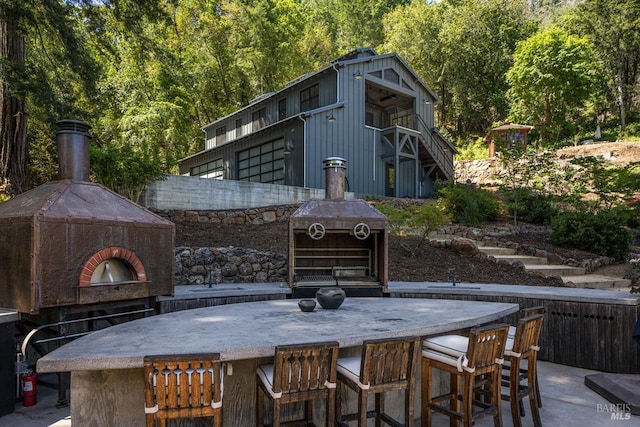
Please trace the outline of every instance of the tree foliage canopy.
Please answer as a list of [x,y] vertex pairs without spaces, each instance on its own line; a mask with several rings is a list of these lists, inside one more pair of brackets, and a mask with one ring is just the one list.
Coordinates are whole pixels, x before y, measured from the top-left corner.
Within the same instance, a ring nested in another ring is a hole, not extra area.
[[519,119],[529,122],[541,123],[547,126],[565,123],[566,114],[573,113],[584,105],[590,94],[590,90],[597,82],[598,64],[590,44],[586,39],[573,36],[562,30],[553,28],[541,31],[526,40],[519,42],[514,53],[514,63],[506,75],[510,86],[509,94],[513,97],[513,108]]
[[0,0],[0,40],[11,49],[0,50],[0,178],[13,195],[55,177],[54,123],[65,117],[91,122],[94,146],[106,152],[115,149],[143,162],[150,158],[160,174],[175,171],[176,161],[203,148],[201,127],[242,107],[261,94],[278,89],[299,75],[319,69],[341,54],[363,46],[375,47],[380,53],[397,51],[439,96],[438,125],[455,136],[472,140],[482,135],[497,121],[518,117],[537,127],[550,123],[568,130],[581,126],[595,127],[595,120],[613,116],[623,130],[627,121],[638,119],[640,48],[640,1],[603,0],[536,2],[521,0],[353,0],[22,0]]

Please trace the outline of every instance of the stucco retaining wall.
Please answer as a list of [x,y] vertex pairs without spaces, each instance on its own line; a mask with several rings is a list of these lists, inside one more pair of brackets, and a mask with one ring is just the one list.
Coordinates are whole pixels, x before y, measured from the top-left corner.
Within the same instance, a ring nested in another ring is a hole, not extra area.
[[[149,183],[140,201],[142,205],[153,210],[192,210],[196,211],[213,210],[243,209],[277,205],[299,204],[311,199],[325,198],[325,190],[321,189],[229,180],[208,179],[196,177],[168,175],[162,180],[157,180]],[[346,192],[344,198],[349,199],[354,198],[354,193]]]

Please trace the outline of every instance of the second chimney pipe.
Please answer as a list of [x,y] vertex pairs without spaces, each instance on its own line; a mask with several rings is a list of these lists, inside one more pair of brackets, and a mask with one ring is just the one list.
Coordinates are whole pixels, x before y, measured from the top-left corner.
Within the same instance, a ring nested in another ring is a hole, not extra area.
[[68,179],[78,181],[89,181],[89,147],[91,137],[89,133],[91,126],[84,122],[73,120],[61,120],[56,123],[58,128],[56,136],[58,155],[58,161],[59,171],[58,175],[60,180]]
[[329,157],[323,160],[325,173],[325,198],[330,200],[337,199],[344,199],[345,189],[345,184],[346,168],[345,166],[346,160],[339,157]]

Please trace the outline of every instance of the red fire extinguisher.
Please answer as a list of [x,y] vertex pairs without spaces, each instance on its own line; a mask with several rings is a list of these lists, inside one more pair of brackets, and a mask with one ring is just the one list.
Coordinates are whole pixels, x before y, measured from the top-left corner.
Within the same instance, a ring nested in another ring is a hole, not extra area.
[[37,402],[36,373],[29,370],[23,376],[23,406],[34,406]]

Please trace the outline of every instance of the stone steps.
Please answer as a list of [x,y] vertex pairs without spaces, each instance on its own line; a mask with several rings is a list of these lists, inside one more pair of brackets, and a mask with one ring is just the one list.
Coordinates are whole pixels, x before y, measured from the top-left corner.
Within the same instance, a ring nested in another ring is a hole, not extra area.
[[[631,285],[631,280],[618,277],[605,276],[599,274],[587,273],[585,267],[573,267],[568,265],[558,264],[549,264],[547,257],[540,257],[516,254],[516,250],[512,248],[489,246],[476,240],[470,239],[475,243],[479,251],[499,262],[506,262],[510,264],[518,263],[523,266],[525,270],[546,276],[557,276],[561,278],[565,285],[569,287],[595,289],[628,289]],[[448,234],[442,234],[434,233],[429,236],[432,241],[449,243],[458,236]]]
[[516,250],[512,248],[498,247],[482,246],[478,246],[478,249],[482,252],[488,255],[496,257],[498,256],[515,255]]
[[[588,273],[584,267],[576,267],[565,265],[553,264],[549,264],[547,257],[541,257],[522,255],[517,255],[516,250],[512,248],[489,246],[484,246],[482,242],[474,241],[481,252],[496,259],[496,260],[510,263],[521,262],[526,271],[534,272],[546,276],[558,276],[562,279],[566,286],[579,288],[600,289],[620,289],[629,288],[631,284],[630,280],[621,278]],[[429,238],[441,242],[450,242],[456,236],[448,235],[440,235],[434,234]]]
[[[506,261],[510,263],[517,262],[522,262],[525,266],[525,270],[528,266],[535,265],[547,265],[548,263],[547,258],[539,257],[524,255],[519,255],[491,255],[497,260],[501,260]],[[479,248],[480,251],[485,253],[485,254],[489,255],[483,248]],[[496,249],[501,249],[500,247]]]
[[581,267],[574,267],[565,265],[549,264],[543,265],[525,265],[525,270],[540,273],[546,276],[580,276],[586,274],[585,268]]
[[595,274],[583,274],[585,275],[573,276],[563,276],[561,277],[564,283],[572,287],[596,289],[628,289],[631,285],[631,280],[614,277]]
[[480,246],[478,249],[482,252],[493,257],[498,260],[503,260],[513,262],[520,261],[524,266],[525,270],[542,274],[546,276],[559,276],[567,286],[579,288],[602,289],[618,289],[629,288],[631,281],[627,279],[618,278],[609,276],[587,273],[583,267],[574,267],[565,265],[549,264],[547,258],[521,255],[510,255],[504,254],[514,250],[509,248],[489,247]]

